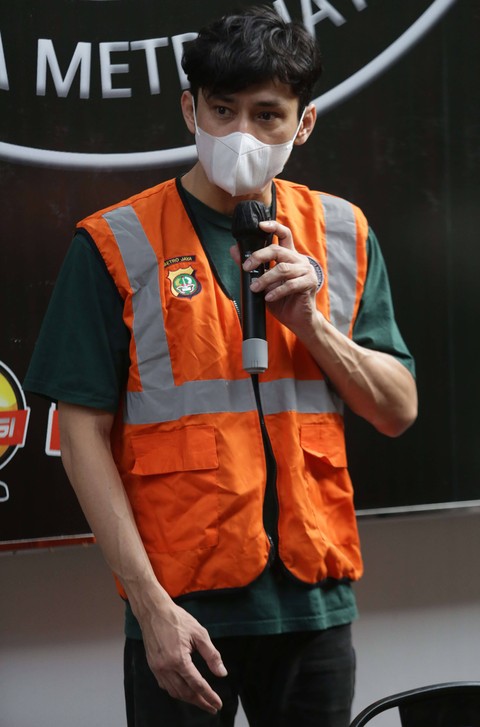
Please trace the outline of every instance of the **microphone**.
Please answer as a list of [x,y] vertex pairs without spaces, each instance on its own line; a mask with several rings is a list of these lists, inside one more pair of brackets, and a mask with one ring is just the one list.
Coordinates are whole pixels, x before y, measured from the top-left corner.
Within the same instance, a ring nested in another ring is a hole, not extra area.
[[[242,348],[242,366],[249,373],[262,373],[268,368],[268,345],[266,339],[266,322],[264,292],[256,293],[250,290],[250,285],[253,280],[263,274],[265,267],[262,265],[257,268],[248,272],[241,268],[241,299],[243,339]],[[259,228],[259,223],[270,219],[269,212],[263,203],[256,201],[242,201],[235,206],[232,222],[232,235],[236,240],[240,251],[241,265],[255,251],[262,248],[269,243],[270,234],[265,232]]]

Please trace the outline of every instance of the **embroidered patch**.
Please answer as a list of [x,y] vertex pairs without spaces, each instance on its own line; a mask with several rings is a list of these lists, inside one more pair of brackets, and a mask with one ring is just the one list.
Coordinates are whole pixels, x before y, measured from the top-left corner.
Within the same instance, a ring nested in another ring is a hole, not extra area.
[[201,284],[196,278],[196,271],[191,266],[183,268],[180,268],[174,271],[171,271],[167,274],[171,284],[171,291],[175,297],[191,298],[199,293],[201,289]]

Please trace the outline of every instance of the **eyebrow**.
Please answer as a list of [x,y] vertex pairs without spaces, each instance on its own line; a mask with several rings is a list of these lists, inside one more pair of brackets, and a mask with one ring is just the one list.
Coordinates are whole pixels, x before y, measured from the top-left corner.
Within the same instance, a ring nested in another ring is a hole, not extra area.
[[[256,101],[254,104],[255,107],[262,108],[275,108],[282,107],[286,105],[284,100],[280,98],[274,98],[272,99],[268,99]],[[235,103],[235,97],[231,95],[219,93],[217,94],[213,93],[207,98],[210,100],[227,103]]]

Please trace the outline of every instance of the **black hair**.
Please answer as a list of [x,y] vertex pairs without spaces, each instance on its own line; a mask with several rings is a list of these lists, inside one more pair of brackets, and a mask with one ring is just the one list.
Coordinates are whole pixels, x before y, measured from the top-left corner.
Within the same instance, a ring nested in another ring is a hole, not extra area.
[[214,93],[234,93],[256,84],[276,80],[289,86],[299,100],[299,114],[311,100],[314,87],[322,72],[320,52],[318,45],[302,24],[296,21],[286,22],[270,7],[262,5],[224,16],[201,29],[197,38],[185,45],[182,65],[190,84],[190,90],[196,100],[200,88],[206,91],[207,95]]

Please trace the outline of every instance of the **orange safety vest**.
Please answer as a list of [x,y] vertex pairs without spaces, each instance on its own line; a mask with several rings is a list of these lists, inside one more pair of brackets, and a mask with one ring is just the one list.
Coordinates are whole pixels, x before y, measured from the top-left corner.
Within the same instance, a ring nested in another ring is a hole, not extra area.
[[[278,555],[287,570],[298,580],[313,585],[328,577],[358,579],[362,568],[351,481],[347,470],[342,405],[309,352],[296,336],[267,312],[268,370],[258,376],[260,405],[256,401],[252,379],[242,368],[242,329],[237,309],[217,280],[183,202],[179,186],[172,179],[81,221],[78,225],[92,236],[124,301],[124,320],[131,333],[129,375],[126,393],[112,432],[112,452],[132,507],[139,532],[158,579],[173,598],[188,593],[246,586],[261,574],[271,558],[272,542],[265,531],[262,514],[266,482],[266,464],[261,422],[263,416],[276,464],[276,493],[278,501]],[[325,283],[317,296],[318,309],[338,328],[350,337],[366,278],[367,223],[360,210],[344,200],[276,179],[277,220],[291,229],[297,250],[316,259],[324,270]]]

